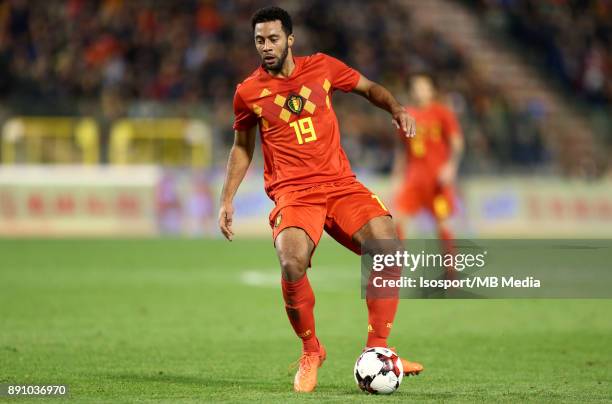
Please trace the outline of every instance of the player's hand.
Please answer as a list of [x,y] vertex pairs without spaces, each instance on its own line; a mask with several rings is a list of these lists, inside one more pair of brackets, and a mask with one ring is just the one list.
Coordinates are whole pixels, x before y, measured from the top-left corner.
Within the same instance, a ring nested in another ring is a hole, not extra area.
[[457,168],[452,162],[448,162],[442,166],[438,174],[438,180],[439,184],[444,186],[451,185],[455,181],[457,173]]
[[219,211],[219,226],[221,231],[227,240],[232,241],[234,234],[231,228],[232,224],[234,210],[232,204],[222,204],[222,205]]
[[407,137],[411,137],[415,136],[416,132],[416,124],[414,119],[403,107],[397,109],[392,112],[392,121],[398,130]]

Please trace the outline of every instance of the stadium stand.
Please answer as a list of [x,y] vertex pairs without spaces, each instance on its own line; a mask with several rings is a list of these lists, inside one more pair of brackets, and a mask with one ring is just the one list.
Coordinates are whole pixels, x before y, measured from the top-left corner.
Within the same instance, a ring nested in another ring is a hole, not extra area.
[[[56,116],[89,117],[97,122],[99,143],[97,160],[103,163],[119,161],[108,154],[113,151],[113,129],[123,118],[198,118],[210,123],[214,149],[225,150],[231,142],[231,99],[234,88],[258,63],[252,44],[249,20],[252,11],[266,2],[260,1],[196,1],[164,2],[108,0],[91,1],[75,0],[36,3],[19,0],[2,0],[0,7],[0,123],[16,116]],[[446,28],[453,27],[435,20],[435,15],[443,15],[453,2],[437,1],[430,25],[424,22],[410,1],[367,2],[354,0],[332,3],[318,0],[307,4],[300,2],[287,3],[296,21],[297,53],[325,52],[341,58],[371,78],[387,85],[405,101],[406,78],[412,71],[426,70],[436,75],[449,103],[458,112],[466,133],[468,154],[463,169],[466,173],[556,172],[574,176],[593,176],[600,172],[593,151],[598,147],[591,142],[578,154],[575,138],[543,130],[550,111],[565,114],[567,103],[562,97],[551,103],[546,91],[526,102],[502,82],[481,73],[474,53],[449,38]],[[336,107],[344,122],[345,146],[350,158],[375,171],[389,171],[393,136],[382,115],[364,113],[365,104],[340,96]],[[511,13],[513,20],[521,20],[525,13],[512,13],[502,3],[481,2],[481,7]],[[590,134],[588,123],[573,121],[569,131],[588,138]],[[516,82],[515,87],[542,86],[542,79],[530,76]],[[194,157],[185,154],[183,165],[193,164]],[[570,151],[558,147],[568,141],[572,146]],[[198,165],[208,158],[205,151]]]

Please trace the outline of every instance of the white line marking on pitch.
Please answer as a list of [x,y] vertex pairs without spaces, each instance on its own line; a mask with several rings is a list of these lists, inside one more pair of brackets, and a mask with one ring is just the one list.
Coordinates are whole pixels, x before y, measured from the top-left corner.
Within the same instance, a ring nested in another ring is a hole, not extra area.
[[273,272],[270,270],[263,271],[259,270],[250,270],[248,271],[242,272],[240,276],[242,283],[253,286],[267,287],[272,286],[276,286],[280,284],[280,274],[278,270]]
[[[316,270],[312,269],[308,272],[310,279],[316,282],[331,282],[348,281],[349,283],[353,280],[359,283],[360,275],[359,268],[354,271],[348,268],[341,267],[337,268],[325,267],[317,267]],[[252,286],[263,287],[280,287],[281,278],[280,269],[276,268],[270,269],[254,269],[245,271],[239,274],[241,283]]]

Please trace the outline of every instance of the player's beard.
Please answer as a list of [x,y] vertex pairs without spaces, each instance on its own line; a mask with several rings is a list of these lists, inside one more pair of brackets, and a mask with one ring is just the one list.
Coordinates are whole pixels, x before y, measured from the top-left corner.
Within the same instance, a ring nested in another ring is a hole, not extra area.
[[262,60],[262,67],[267,70],[276,73],[280,71],[281,70],[288,55],[288,48],[289,50],[288,44],[284,49],[279,58],[278,59],[277,63],[276,63],[269,67],[267,67],[263,59]]

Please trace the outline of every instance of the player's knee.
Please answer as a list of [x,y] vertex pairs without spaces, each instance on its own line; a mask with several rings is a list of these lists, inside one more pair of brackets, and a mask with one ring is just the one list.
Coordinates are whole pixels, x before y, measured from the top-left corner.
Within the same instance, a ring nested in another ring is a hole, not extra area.
[[364,254],[383,253],[388,250],[398,249],[401,245],[393,220],[388,216],[381,216],[373,219],[369,222],[353,236],[353,239],[359,243]]
[[305,274],[308,267],[308,258],[291,254],[281,255],[279,259],[283,278],[290,281],[295,281],[301,279]]

